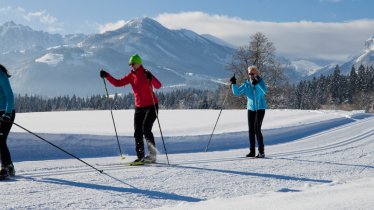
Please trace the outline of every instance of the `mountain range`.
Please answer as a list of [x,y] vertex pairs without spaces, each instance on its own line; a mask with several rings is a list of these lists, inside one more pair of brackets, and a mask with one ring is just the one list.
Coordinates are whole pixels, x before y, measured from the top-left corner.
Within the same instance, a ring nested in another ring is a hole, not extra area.
[[[131,55],[137,53],[142,57],[144,66],[152,72],[162,81],[165,91],[181,88],[191,87],[198,88],[216,88],[222,81],[226,81],[230,74],[226,67],[235,51],[235,47],[209,34],[200,35],[192,31],[184,29],[176,30],[170,30],[151,18],[138,18],[127,22],[124,26],[116,30],[98,34],[87,35],[83,34],[76,34],[62,35],[33,30],[32,28],[12,22],[7,22],[0,26],[0,62],[8,68],[12,74],[11,81],[15,93],[34,95],[54,96],[67,95],[87,96],[105,93],[102,80],[99,76],[99,69],[104,69],[119,79],[129,72],[128,59]],[[278,58],[291,82],[296,82],[302,79],[323,74],[330,74],[336,65],[321,66],[312,61],[304,60],[295,60],[291,61],[283,57]],[[374,36],[366,41],[364,52],[341,65],[343,73],[349,72],[352,66],[360,64],[373,65],[374,61]],[[129,92],[131,88],[120,89],[109,86],[109,92]]]
[[[129,72],[128,60],[130,56],[136,53],[142,57],[144,66],[156,75],[164,85],[164,90],[171,90],[178,87],[214,88],[220,83],[219,79],[227,77],[229,72],[225,68],[235,49],[223,45],[188,30],[169,30],[151,18],[139,18],[128,22],[122,27],[114,31],[91,35],[77,34],[63,36],[34,30],[27,26],[20,25],[13,22],[8,22],[0,26],[0,43],[2,47],[0,51],[0,62],[10,69],[12,76],[11,81],[15,93],[50,96],[65,95],[72,95],[85,96],[104,93],[103,82],[99,76],[99,70],[104,69],[119,79]],[[126,92],[131,88],[117,89],[109,86],[112,92]]]

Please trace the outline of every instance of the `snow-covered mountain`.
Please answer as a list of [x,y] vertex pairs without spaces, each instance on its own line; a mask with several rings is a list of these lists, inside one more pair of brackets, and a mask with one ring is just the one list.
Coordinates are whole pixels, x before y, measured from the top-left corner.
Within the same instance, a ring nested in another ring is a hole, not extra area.
[[128,58],[131,54],[138,53],[145,61],[146,66],[150,66],[154,69],[158,70],[161,75],[168,75],[173,74],[180,79],[184,80],[186,76],[191,74],[204,76],[223,77],[227,75],[223,68],[232,55],[233,49],[225,46],[220,45],[205,38],[191,31],[183,29],[181,30],[169,30],[154,20],[149,18],[142,18],[133,20],[128,22],[121,28],[117,30],[91,36],[82,43],[82,47],[89,50],[96,49],[112,49]]
[[[361,64],[365,66],[373,66],[374,64],[374,34],[372,37],[365,41],[364,45],[364,49],[362,50],[361,54],[353,57],[339,65],[342,74],[349,74],[352,68],[352,66],[356,66],[356,70]],[[314,74],[312,74],[312,76],[327,75],[331,74],[334,70],[336,66],[336,64],[330,64],[320,69]]]
[[[151,18],[139,18],[127,22],[122,28],[100,34],[89,35],[77,34],[63,36],[50,34],[45,32],[36,31],[26,26],[18,25],[13,22],[4,23],[0,28],[0,41],[2,48],[0,55],[0,62],[8,67],[13,75],[12,84],[16,93],[40,94],[50,96],[72,94],[83,96],[103,93],[103,83],[97,74],[102,67],[117,77],[121,77],[129,72],[128,59],[131,55],[137,53],[143,58],[144,66],[153,72],[163,83],[165,88],[178,86],[202,88],[211,88],[216,87],[215,81],[220,78],[226,78],[229,72],[224,69],[234,50],[235,49],[214,42],[189,30],[169,30]],[[129,91],[129,88],[115,90],[111,88],[110,92],[118,92]]]
[[364,45],[364,49],[361,55],[358,56],[353,59],[352,60],[353,64],[357,67],[361,65],[361,64],[365,66],[370,66],[374,65],[374,34],[372,37],[367,40],[366,41]]
[[231,48],[235,48],[237,47],[221,39],[219,39],[219,38],[209,34],[203,34],[200,36],[202,36],[220,45],[226,46]]
[[[103,93],[102,80],[98,76],[98,72],[102,67],[117,77],[121,77],[130,71],[127,65],[128,58],[133,54],[137,53],[144,59],[144,66],[155,74],[164,84],[164,90],[170,90],[176,87],[215,88],[218,80],[229,77],[229,72],[225,69],[235,50],[232,46],[210,35],[199,35],[192,31],[183,29],[179,30],[169,30],[151,18],[141,18],[128,21],[123,27],[116,30],[94,35],[77,34],[63,35],[33,30],[29,27],[17,24],[11,21],[0,26],[0,62],[9,68],[12,74],[12,84],[15,92],[23,94],[37,94],[51,96],[71,94],[83,96]],[[291,60],[280,56],[278,59],[291,83],[296,83],[301,80],[323,74],[327,75],[333,72],[336,63],[327,65],[323,63],[303,59]],[[374,65],[374,36],[365,42],[365,47],[361,55],[354,57],[341,65],[341,72],[346,74],[350,72],[352,65],[357,67],[361,64],[368,65]],[[121,89],[110,88],[110,92],[128,92],[131,88]]]
[[291,60],[286,58],[282,56],[277,56],[279,57],[276,57],[277,62],[280,63],[285,75],[289,80],[290,83],[296,83],[312,74],[318,69],[320,68],[320,65],[319,65],[315,62],[307,60],[301,59],[297,59]]
[[34,50],[39,50],[44,49],[48,47],[62,44],[64,41],[62,36],[58,34],[50,34],[46,32],[36,31],[27,26],[20,25],[11,21],[7,22],[0,26],[0,53],[6,53],[19,50],[19,51]]
[[295,61],[291,61],[292,68],[293,67],[294,67],[295,71],[300,73],[303,77],[308,76],[314,73],[319,69],[322,67],[313,62],[306,60],[293,60]]

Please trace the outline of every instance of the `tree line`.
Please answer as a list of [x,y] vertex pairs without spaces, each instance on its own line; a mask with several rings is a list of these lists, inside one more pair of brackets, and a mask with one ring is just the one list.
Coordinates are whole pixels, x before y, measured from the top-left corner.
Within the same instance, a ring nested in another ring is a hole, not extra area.
[[[62,96],[49,98],[35,95],[15,95],[15,109],[17,113],[28,112],[37,112],[60,111],[91,110],[107,110],[112,108],[115,109],[134,109],[134,99],[132,93],[122,95],[116,94],[108,98],[106,95],[95,95],[88,97],[68,96]],[[182,89],[180,90],[176,90],[169,92],[158,92],[156,93],[159,103],[160,109],[216,109],[220,106],[217,104],[218,92],[216,91],[193,89]]]
[[[312,110],[319,109],[332,109],[353,110],[362,109],[372,112],[374,111],[374,66],[366,67],[362,65],[357,69],[353,66],[349,75],[341,74],[339,65],[337,65],[334,70],[333,74],[326,76],[322,75],[309,80],[302,81],[295,85],[284,84],[282,88],[278,87],[278,93],[272,93],[276,88],[269,88],[269,94],[266,96],[269,108],[306,109]],[[65,96],[49,98],[39,96],[19,95],[15,95],[15,108],[18,113],[23,112],[67,111],[78,110],[107,110],[111,108],[116,109],[134,109],[134,99],[132,93],[122,95],[116,94],[109,98],[104,95],[96,95],[89,97]],[[156,92],[159,102],[160,109],[218,109],[223,108],[227,109],[246,108],[246,97],[233,97],[230,86],[222,86],[216,90],[184,89],[176,90],[169,92]]]

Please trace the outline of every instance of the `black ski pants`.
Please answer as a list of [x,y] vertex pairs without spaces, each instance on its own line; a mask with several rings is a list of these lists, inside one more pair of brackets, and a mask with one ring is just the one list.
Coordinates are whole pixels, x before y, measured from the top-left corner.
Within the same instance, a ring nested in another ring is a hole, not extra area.
[[[1,160],[2,166],[6,166],[12,163],[11,157],[7,144],[7,138],[13,124],[13,122],[15,118],[15,112],[13,109],[11,120],[12,121],[8,122],[0,121],[0,146]],[[0,116],[2,116],[5,112],[6,111],[0,111]]]
[[257,138],[258,149],[259,153],[264,154],[264,142],[262,133],[261,129],[263,120],[265,115],[265,111],[266,110],[263,109],[255,111],[248,110],[248,117],[249,135],[250,151],[251,153],[255,153],[256,139]]
[[150,157],[151,156],[156,156],[156,147],[153,133],[152,132],[152,128],[155,121],[157,117],[156,110],[158,113],[158,104],[154,105],[156,106],[140,107],[135,108],[134,121],[134,127],[135,131],[134,133],[135,143],[136,147],[135,147],[138,159],[139,158],[143,158],[144,156],[144,143],[143,136],[145,137],[147,144]]

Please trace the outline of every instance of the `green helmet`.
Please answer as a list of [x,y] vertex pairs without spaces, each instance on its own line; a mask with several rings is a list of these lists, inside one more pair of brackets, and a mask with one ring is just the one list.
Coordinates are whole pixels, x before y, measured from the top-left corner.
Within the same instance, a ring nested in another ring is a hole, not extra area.
[[139,55],[137,54],[135,54],[131,56],[129,60],[129,64],[142,64],[142,61]]

